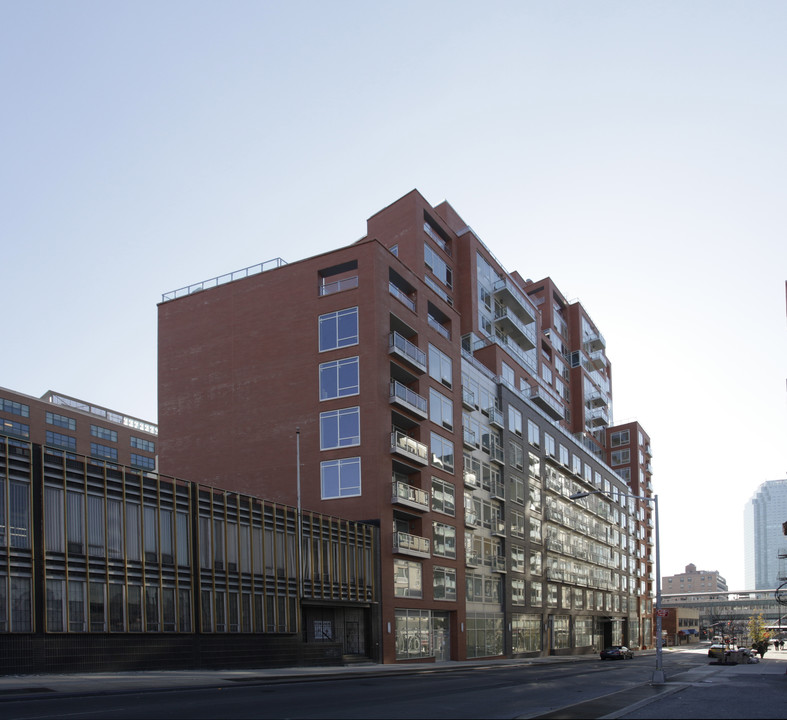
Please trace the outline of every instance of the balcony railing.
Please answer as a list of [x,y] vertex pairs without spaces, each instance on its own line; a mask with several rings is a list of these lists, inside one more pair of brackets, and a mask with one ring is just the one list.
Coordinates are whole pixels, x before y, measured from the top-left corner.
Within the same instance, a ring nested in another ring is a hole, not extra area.
[[531,349],[535,347],[535,324],[526,325],[516,316],[510,308],[502,307],[498,307],[495,313],[494,320],[503,329],[518,336],[520,341],[525,349]]
[[463,427],[463,441],[464,445],[470,449],[480,447],[479,441],[475,432],[469,428]]
[[427,511],[429,510],[429,493],[419,488],[417,488],[402,481],[393,481],[392,502],[414,508]]
[[427,357],[426,353],[396,331],[389,333],[389,352],[402,358],[414,366],[422,371],[426,371],[427,367]]
[[427,320],[430,327],[436,331],[446,339],[450,341],[450,331],[435,319],[432,315],[428,315]]
[[413,438],[398,430],[394,430],[391,434],[391,448],[392,452],[396,453],[425,465],[428,464],[429,459],[428,446],[419,442]]
[[414,312],[416,311],[416,304],[414,300],[409,297],[406,293],[396,286],[393,282],[389,281],[389,293]]
[[480,484],[477,477],[475,473],[465,471],[463,475],[464,485],[470,488],[479,488]]
[[528,323],[534,323],[537,316],[537,311],[532,301],[519,291],[511,281],[506,278],[501,278],[493,285],[493,293],[503,300],[513,301],[516,305],[517,314],[521,315],[527,319]]
[[401,383],[395,380],[391,380],[390,385],[390,402],[402,406],[425,419],[428,414],[428,404],[427,399]]
[[358,277],[357,275],[318,285],[318,291],[320,297],[326,296],[332,294],[346,290],[353,289],[358,287]]
[[502,428],[504,427],[504,417],[502,411],[493,406],[487,409],[487,413],[489,417],[490,424],[497,427]]
[[395,553],[427,558],[430,556],[430,539],[403,532],[395,532],[393,538],[393,552]]
[[492,499],[505,500],[505,484],[501,481],[494,480],[490,484],[490,494]]
[[504,556],[490,555],[492,556],[488,556],[489,564],[493,572],[506,573],[506,560]]
[[479,527],[481,523],[480,520],[475,512],[467,511],[465,513],[465,523],[466,527],[471,528]]
[[471,410],[477,407],[475,395],[472,390],[463,386],[462,389],[462,402],[464,407]]
[[489,443],[489,449],[490,459],[500,464],[505,464],[504,456],[504,452],[502,447],[496,443]]

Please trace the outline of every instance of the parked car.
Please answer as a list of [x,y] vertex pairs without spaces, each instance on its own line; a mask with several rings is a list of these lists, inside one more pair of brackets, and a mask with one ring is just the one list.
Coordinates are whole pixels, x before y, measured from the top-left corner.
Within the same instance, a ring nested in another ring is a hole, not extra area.
[[628,647],[620,645],[616,645],[614,646],[609,646],[600,652],[600,656],[601,660],[614,659],[633,659],[633,651],[628,648]]
[[712,659],[723,659],[725,654],[726,649],[723,644],[713,643],[709,648],[708,653],[708,657]]

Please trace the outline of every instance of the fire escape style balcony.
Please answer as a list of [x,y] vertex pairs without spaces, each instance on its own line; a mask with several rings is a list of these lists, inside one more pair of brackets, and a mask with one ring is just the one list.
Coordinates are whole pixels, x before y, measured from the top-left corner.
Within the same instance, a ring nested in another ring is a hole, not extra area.
[[424,372],[427,370],[427,357],[426,353],[396,331],[389,333],[389,353],[400,358],[419,371]]
[[479,567],[483,565],[483,560],[479,553],[472,551],[467,551],[465,554],[465,565],[468,567]]
[[394,453],[415,461],[423,465],[427,465],[429,461],[428,445],[421,443],[399,430],[394,430],[391,434],[391,451]]
[[494,442],[490,442],[488,450],[489,450],[490,458],[493,461],[499,464],[503,465],[505,464],[504,453],[503,449],[498,443]]
[[514,313],[510,308],[497,306],[494,318],[495,324],[505,332],[515,337],[525,350],[535,348],[535,324],[525,325]]
[[477,477],[475,473],[465,471],[463,474],[463,478],[465,487],[478,489],[480,486],[480,484]]
[[490,483],[490,498],[505,501],[505,484],[501,481],[495,480]]
[[427,399],[417,393],[396,380],[392,379],[390,383],[390,402],[406,409],[424,419],[428,416],[427,403]]
[[515,309],[516,314],[527,324],[535,323],[537,315],[537,311],[531,300],[525,295],[521,293],[511,281],[506,278],[502,278],[495,282],[493,289],[493,294],[498,300]]
[[505,428],[504,427],[504,417],[502,411],[493,406],[487,409],[486,412],[489,418],[490,425],[495,426],[501,429]]
[[393,485],[392,502],[412,508],[425,511],[429,511],[429,493],[423,490],[410,485],[401,481],[393,481]]
[[462,403],[465,408],[469,410],[473,410],[477,408],[477,404],[476,400],[475,395],[468,387],[462,386]]
[[424,558],[430,558],[430,539],[403,532],[395,532],[393,538],[393,552],[395,553]]
[[600,407],[598,408],[592,409],[586,412],[586,423],[593,427],[601,427],[609,425],[608,411],[606,407]]
[[466,448],[471,449],[478,449],[480,446],[476,433],[472,430],[463,426],[463,443]]
[[558,400],[550,390],[543,385],[539,377],[535,377],[539,384],[530,388],[530,398],[533,402],[553,419],[558,420],[563,418],[565,413],[562,403]]
[[504,556],[490,555],[488,558],[489,563],[493,572],[503,573],[507,573],[506,566],[506,560]]
[[475,528],[480,526],[481,522],[476,513],[469,511],[465,511],[465,526],[468,528]]

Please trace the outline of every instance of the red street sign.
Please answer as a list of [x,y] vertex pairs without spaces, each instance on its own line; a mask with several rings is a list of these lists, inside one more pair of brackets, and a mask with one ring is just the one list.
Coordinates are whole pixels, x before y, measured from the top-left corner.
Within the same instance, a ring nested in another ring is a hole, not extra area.
[[669,613],[668,609],[658,609],[655,611],[657,616],[662,617],[667,617]]

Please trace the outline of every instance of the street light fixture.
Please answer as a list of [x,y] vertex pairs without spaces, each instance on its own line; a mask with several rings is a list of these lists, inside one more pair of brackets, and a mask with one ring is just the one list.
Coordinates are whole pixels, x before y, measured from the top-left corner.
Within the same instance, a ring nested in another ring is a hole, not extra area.
[[651,497],[635,495],[614,491],[593,490],[577,492],[570,495],[568,499],[575,500],[595,494],[603,494],[614,500],[613,496],[633,498],[654,504],[656,547],[656,650],[657,664],[652,676],[651,684],[662,684],[666,682],[662,659],[662,643],[661,588],[660,563],[659,522],[658,509],[658,494]]

